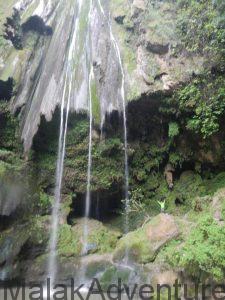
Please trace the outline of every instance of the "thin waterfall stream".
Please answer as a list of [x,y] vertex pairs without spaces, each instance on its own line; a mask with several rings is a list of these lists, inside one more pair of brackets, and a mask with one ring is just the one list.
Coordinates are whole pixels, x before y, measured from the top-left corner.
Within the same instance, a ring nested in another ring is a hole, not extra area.
[[[49,242],[50,252],[47,273],[48,276],[51,280],[51,288],[54,284],[56,279],[57,267],[57,248],[59,220],[61,196],[62,183],[64,167],[64,162],[66,147],[66,141],[68,122],[70,106],[70,102],[72,86],[72,78],[71,67],[70,65],[72,61],[76,44],[77,32],[78,32],[80,12],[82,3],[82,0],[78,2],[78,13],[77,17],[75,21],[73,34],[71,43],[69,49],[66,67],[66,71],[65,78],[63,94],[61,106],[60,123],[60,131],[58,145],[58,150],[56,172],[56,182],[54,196],[55,201],[54,202],[52,210],[51,227],[50,244]],[[66,105],[66,116],[64,116],[64,111]],[[65,100],[67,96],[67,101]]]
[[[117,42],[113,33],[111,24],[106,15],[101,3],[101,0],[98,0],[99,7],[103,17],[107,19],[108,27],[109,25],[110,38],[115,50],[118,60],[121,72],[122,80],[121,78],[121,83],[120,94],[122,101],[123,116],[124,138],[124,158],[125,180],[125,229],[124,227],[125,233],[129,233],[129,212],[130,208],[129,189],[129,171],[128,156],[127,125],[126,103],[125,94],[125,75],[123,67],[121,55],[118,43]],[[126,249],[125,265],[126,264],[128,263],[128,249]]]
[[[90,68],[88,76],[88,87],[89,109],[89,131],[88,154],[87,177],[87,182],[85,202],[85,209],[83,231],[83,247],[82,254],[84,255],[88,254],[88,237],[90,229],[89,228],[88,220],[90,216],[91,202],[91,183],[92,161],[92,142],[93,120],[92,97],[92,81],[94,77],[93,67],[91,57],[90,41],[91,35],[91,30],[90,25],[92,14],[93,5],[93,1],[91,0],[90,3],[90,7],[88,15],[88,31],[86,43],[87,43],[86,48],[87,46],[86,52],[87,52],[89,68]],[[82,265],[81,274],[81,279],[84,283],[86,280],[85,276],[86,270],[86,269],[85,265]]]
[[88,236],[89,232],[88,223],[88,219],[90,215],[91,201],[91,181],[92,161],[92,126],[93,122],[92,107],[92,100],[91,87],[91,83],[93,76],[93,68],[91,65],[91,68],[89,76],[89,138],[88,157],[87,180],[87,187],[85,203],[85,214],[84,231],[84,235],[83,239],[84,239],[83,243],[84,243],[83,248],[83,252],[85,255],[88,251]]

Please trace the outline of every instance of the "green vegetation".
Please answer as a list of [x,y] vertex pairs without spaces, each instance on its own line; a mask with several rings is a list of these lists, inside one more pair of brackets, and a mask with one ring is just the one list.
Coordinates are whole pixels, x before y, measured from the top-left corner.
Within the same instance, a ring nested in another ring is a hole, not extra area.
[[179,3],[178,17],[179,15],[178,24],[178,30],[180,35],[182,39],[183,44],[188,51],[192,52],[196,52],[202,54],[211,54],[213,60],[215,55],[220,57],[224,56],[225,50],[225,24],[224,20],[225,14],[224,5],[223,1],[219,0],[212,1],[210,0],[199,0],[201,1],[193,0],[180,0]]
[[179,90],[176,96],[178,103],[180,112],[192,115],[186,118],[186,128],[200,134],[205,138],[206,138],[219,130],[221,117],[223,116],[225,109],[225,79],[221,76],[214,78],[211,76],[206,76],[208,77],[198,78],[193,80],[190,84]]
[[75,256],[79,255],[79,254],[81,250],[81,245],[79,241],[77,233],[72,230],[72,227],[66,224],[65,224],[61,226],[60,226],[59,230],[58,245],[58,254],[62,256],[68,257]]
[[196,77],[188,84],[178,89],[175,93],[172,98],[165,99],[164,105],[160,108],[162,112],[176,118],[176,123],[169,123],[169,136],[174,134],[178,135],[179,128],[191,131],[206,139],[219,131],[222,124],[222,120],[225,113],[225,80],[223,76],[215,76],[211,74],[208,74]]
[[3,101],[0,101],[0,119],[1,123],[0,130],[0,147],[5,148],[11,150],[15,150],[20,151],[19,135],[18,134],[19,126],[18,120],[11,114],[8,103]]
[[10,40],[16,49],[19,50],[23,49],[23,41],[22,43],[23,35],[21,25],[21,21],[20,14],[18,10],[14,8],[13,11],[12,17],[7,17],[6,23],[3,25],[5,26],[4,37],[6,40]]
[[179,134],[179,127],[177,123],[176,122],[172,122],[170,123],[169,124],[169,130],[168,134],[169,138],[173,139],[175,137]]
[[171,261],[174,266],[178,266],[184,268],[191,275],[195,277],[203,279],[205,276],[210,275],[216,280],[223,280],[225,272],[224,266],[225,260],[225,254],[223,250],[225,246],[225,226],[217,223],[213,218],[206,214],[200,218],[195,227],[191,232],[186,241],[178,248],[176,243],[173,244],[174,251],[170,251],[169,257]]

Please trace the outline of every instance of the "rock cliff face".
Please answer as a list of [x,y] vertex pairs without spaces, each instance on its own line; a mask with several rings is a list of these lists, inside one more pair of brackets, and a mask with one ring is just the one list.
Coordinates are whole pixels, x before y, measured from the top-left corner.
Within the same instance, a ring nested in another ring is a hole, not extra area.
[[[61,105],[65,88],[70,102],[71,111],[88,111],[88,78],[89,70],[87,56],[91,56],[91,63],[94,67],[93,91],[95,99],[95,123],[103,123],[106,114],[116,110],[121,111],[122,105],[120,97],[121,77],[121,72],[115,47],[112,40],[115,36],[119,43],[126,76],[126,92],[128,101],[141,98],[143,94],[148,95],[159,93],[170,93],[182,83],[186,82],[195,74],[202,73],[204,64],[204,57],[196,55],[187,55],[184,50],[179,50],[179,39],[176,34],[176,6],[169,2],[162,2],[150,3],[143,1],[126,1],[104,2],[103,8],[100,1],[94,1],[91,16],[88,15],[89,6],[80,1],[77,5],[76,1],[69,0],[62,2],[46,1],[24,1],[13,4],[21,12],[21,25],[33,16],[38,15],[52,30],[52,36],[42,36],[31,29],[29,33],[25,33],[23,50],[16,51],[10,45],[6,45],[6,51],[1,53],[2,65],[0,71],[0,78],[6,80],[10,77],[14,78],[16,82],[15,98],[12,102],[12,109],[14,113],[20,111],[21,137],[24,143],[25,153],[31,148],[34,135],[37,133],[41,116],[44,115],[47,121],[51,120],[56,107]],[[74,73],[65,85],[66,75],[68,68]],[[90,26],[90,40],[87,40],[89,24]],[[77,14],[81,4],[81,19]],[[76,25],[78,26],[76,39],[74,33]],[[73,91],[69,93],[70,83]],[[68,57],[73,50],[73,57]],[[111,11],[111,19],[108,12]],[[75,25],[77,19],[79,24]],[[29,23],[32,25],[32,18]],[[111,21],[113,26],[111,30]]]
[[181,42],[176,30],[177,14],[177,6],[171,1],[144,1],[113,1],[111,4],[112,10],[112,14],[116,23],[115,28],[119,40],[121,44],[121,49],[127,72],[127,84],[128,100],[132,100],[140,98],[144,94],[149,95],[157,93],[170,93],[178,86],[183,83],[188,81],[194,74],[199,74],[203,71],[205,59],[202,56],[190,54],[183,50],[181,50],[179,46]]
[[[87,3],[67,0],[69,1],[43,4],[41,0],[37,7],[31,1],[14,5],[22,12],[22,19],[25,23],[29,19],[30,27],[32,23],[32,16],[37,15],[44,20],[51,30],[51,36],[41,37],[31,29],[33,42],[30,49],[26,41],[23,51],[24,58],[18,57],[18,53],[10,48],[11,56],[6,58],[6,62],[1,71],[2,78],[13,77],[17,82],[17,91],[11,106],[14,113],[20,111],[21,125],[21,137],[24,143],[25,153],[31,148],[34,135],[37,133],[42,114],[49,122],[56,108],[61,105],[65,96],[70,103],[70,110],[78,112],[88,110],[88,96],[90,65],[94,66],[95,77],[92,81],[93,96],[95,101],[95,114],[96,124],[104,122],[105,115],[115,110],[121,111],[122,107],[120,92],[121,86],[121,69],[112,35],[107,3],[102,7],[101,1],[94,1],[92,7]],[[11,68],[10,74],[4,74]]]

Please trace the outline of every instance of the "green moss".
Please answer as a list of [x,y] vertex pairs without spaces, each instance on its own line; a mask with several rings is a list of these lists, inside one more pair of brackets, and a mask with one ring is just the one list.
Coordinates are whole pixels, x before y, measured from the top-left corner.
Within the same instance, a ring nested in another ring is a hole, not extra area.
[[111,263],[108,261],[104,261],[104,259],[100,261],[93,261],[87,265],[86,274],[85,276],[88,278],[92,279],[96,277],[100,273],[104,272],[106,270],[104,269],[109,269],[111,267]]
[[[88,239],[88,244],[94,246],[90,249],[89,253],[96,253],[100,254],[109,253],[113,251],[115,249],[118,239],[121,235],[121,233],[107,228],[100,222],[95,220],[90,219],[88,222],[89,229],[88,236],[87,241]],[[83,241],[83,235],[84,231],[85,221],[84,219],[78,219],[80,220],[75,220],[75,224],[73,227],[73,232],[77,232],[76,233],[78,237],[81,242]]]
[[108,286],[112,284],[118,284],[118,280],[120,279],[124,284],[128,283],[131,273],[132,272],[128,269],[119,269],[113,266],[112,266],[105,271],[100,279],[100,281],[102,288],[107,290]]
[[[148,263],[154,261],[155,258],[157,253],[156,249],[154,249],[154,245],[151,245],[147,237],[145,230],[145,228],[141,228],[129,233],[120,240],[119,240],[118,244],[114,253],[114,260],[117,261],[123,261],[123,260],[128,252],[129,259],[136,262],[141,263]],[[153,218],[153,222],[155,221]]]
[[1,161],[0,162],[0,178],[1,178],[5,175],[7,168],[5,163]]
[[97,247],[98,250],[96,251],[100,254],[113,252],[112,251],[114,250],[118,240],[118,238],[120,235],[120,233],[111,231],[106,228],[107,227],[102,226],[97,229],[93,230],[90,234],[88,238],[89,243],[91,244],[95,243]]
[[81,246],[77,233],[73,231],[72,227],[66,224],[62,225],[61,225],[59,229],[58,246],[58,254],[61,256],[68,257],[77,256],[79,255],[81,250]]
[[29,243],[33,246],[43,245],[47,245],[49,238],[49,233],[46,229],[46,227],[49,221],[49,216],[37,216],[33,218],[29,227],[28,227],[30,238]]
[[94,120],[96,124],[100,125],[101,121],[101,117],[100,104],[100,100],[97,94],[97,89],[96,84],[93,84],[92,82],[92,91],[91,89],[92,97],[92,104],[93,114]]
[[213,194],[218,190],[221,188],[225,187],[225,172],[221,172],[223,173],[220,173],[213,178],[209,180],[206,180],[205,183],[207,189],[207,193],[212,194]]

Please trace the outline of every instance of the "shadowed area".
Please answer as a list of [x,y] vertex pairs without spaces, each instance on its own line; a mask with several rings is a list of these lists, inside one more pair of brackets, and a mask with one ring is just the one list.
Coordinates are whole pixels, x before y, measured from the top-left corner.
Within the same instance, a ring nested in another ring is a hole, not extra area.
[[12,77],[9,77],[7,81],[0,80],[0,100],[4,100],[9,101],[13,95],[13,90],[14,82]]

